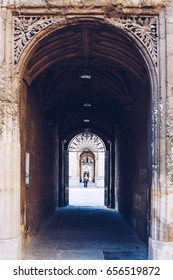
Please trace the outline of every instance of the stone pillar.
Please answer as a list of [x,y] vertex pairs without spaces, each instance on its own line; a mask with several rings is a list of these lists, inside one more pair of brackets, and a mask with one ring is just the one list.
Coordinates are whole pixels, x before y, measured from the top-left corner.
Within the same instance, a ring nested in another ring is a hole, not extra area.
[[16,259],[20,259],[21,250],[20,245],[20,155],[19,132],[19,126],[18,115],[19,117],[18,103],[15,99],[11,99],[12,94],[11,87],[11,79],[9,78],[10,74],[7,70],[7,64],[5,64],[4,53],[4,47],[5,43],[4,38],[4,24],[3,15],[1,12],[0,17],[0,259],[5,260]]
[[[2,118],[0,126],[0,222],[0,259],[16,259],[20,258],[20,196],[20,151],[18,127],[15,117],[17,112],[13,105],[12,105],[7,102],[1,102],[1,108],[0,117]],[[3,126],[2,121],[4,124]]]
[[153,211],[154,222],[155,226],[153,228],[152,235],[149,241],[149,258],[152,259],[173,260],[173,172],[173,103],[173,51],[173,6],[166,8],[166,12],[162,14],[162,18],[160,28],[160,70],[161,99],[161,117],[160,126],[161,130],[160,145],[160,188],[155,191],[154,202],[155,205]]
[[[168,187],[167,194],[167,225],[168,235],[167,237],[169,242],[172,242],[172,249],[173,247],[173,67],[172,69],[173,61],[173,3],[172,6],[167,8],[166,18],[167,20],[166,24],[167,34],[167,118],[166,122],[167,130],[166,136],[167,134],[167,183]],[[173,258],[173,248],[172,250],[172,260]]]

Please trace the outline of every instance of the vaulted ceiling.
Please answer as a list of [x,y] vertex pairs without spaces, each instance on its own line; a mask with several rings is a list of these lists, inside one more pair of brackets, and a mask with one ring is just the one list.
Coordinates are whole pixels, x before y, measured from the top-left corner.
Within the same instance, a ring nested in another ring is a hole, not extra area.
[[136,90],[138,84],[144,85],[148,82],[147,77],[147,73],[144,60],[134,43],[121,32],[104,25],[98,25],[91,22],[84,22],[83,24],[60,29],[54,32],[41,41],[27,66],[25,78],[28,83],[34,82],[40,97],[42,109],[51,118],[60,125],[61,133],[64,137],[77,129],[84,130],[88,128],[92,130],[99,130],[105,133],[111,134],[119,120],[121,114],[124,107],[133,104]]

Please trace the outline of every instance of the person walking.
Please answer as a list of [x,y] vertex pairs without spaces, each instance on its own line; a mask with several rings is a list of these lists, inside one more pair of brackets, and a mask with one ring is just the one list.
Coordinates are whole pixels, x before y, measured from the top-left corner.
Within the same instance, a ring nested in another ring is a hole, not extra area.
[[87,188],[88,179],[87,175],[85,175],[83,180],[84,186],[84,188]]

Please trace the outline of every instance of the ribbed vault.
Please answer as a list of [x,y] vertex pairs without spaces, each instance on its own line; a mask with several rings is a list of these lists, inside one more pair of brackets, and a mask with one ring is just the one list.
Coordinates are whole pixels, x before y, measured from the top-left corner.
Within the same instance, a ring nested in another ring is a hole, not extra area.
[[25,74],[25,79],[28,84],[33,81],[39,94],[41,102],[42,110],[45,111],[49,120],[60,125],[60,133],[65,137],[73,131],[82,130],[89,128],[93,131],[97,129],[110,136],[114,133],[114,127],[118,124],[121,113],[124,108],[131,110],[134,102],[136,87],[140,84],[145,86],[147,82],[147,73],[144,61],[134,42],[121,32],[105,25],[86,21],[80,25],[72,26],[60,29],[50,34],[39,43],[38,47],[29,62]]

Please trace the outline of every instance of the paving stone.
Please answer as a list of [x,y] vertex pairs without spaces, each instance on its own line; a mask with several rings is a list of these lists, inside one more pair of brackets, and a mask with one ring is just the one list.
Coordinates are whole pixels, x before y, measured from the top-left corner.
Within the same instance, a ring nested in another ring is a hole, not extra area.
[[122,252],[116,251],[103,251],[104,259],[107,260],[143,260],[147,259],[147,254],[146,256],[145,252],[142,254],[138,254],[134,251],[130,252],[131,251],[125,252],[127,251]]
[[74,251],[67,250],[69,251],[63,251],[61,254],[59,259],[62,260],[102,260],[104,259],[102,251],[88,250],[83,250],[85,251],[79,250],[81,251],[77,250],[72,250]]
[[79,207],[69,206],[67,207],[58,209],[53,216],[36,235],[26,249],[25,259],[99,259],[147,259],[147,246],[139,239],[137,235],[132,229],[118,213],[110,209],[97,207]]
[[71,249],[76,250],[83,250],[87,249],[87,245],[85,244],[78,243],[74,242],[76,243],[72,242],[74,243],[67,243],[57,244],[56,246],[56,250],[73,250]]

